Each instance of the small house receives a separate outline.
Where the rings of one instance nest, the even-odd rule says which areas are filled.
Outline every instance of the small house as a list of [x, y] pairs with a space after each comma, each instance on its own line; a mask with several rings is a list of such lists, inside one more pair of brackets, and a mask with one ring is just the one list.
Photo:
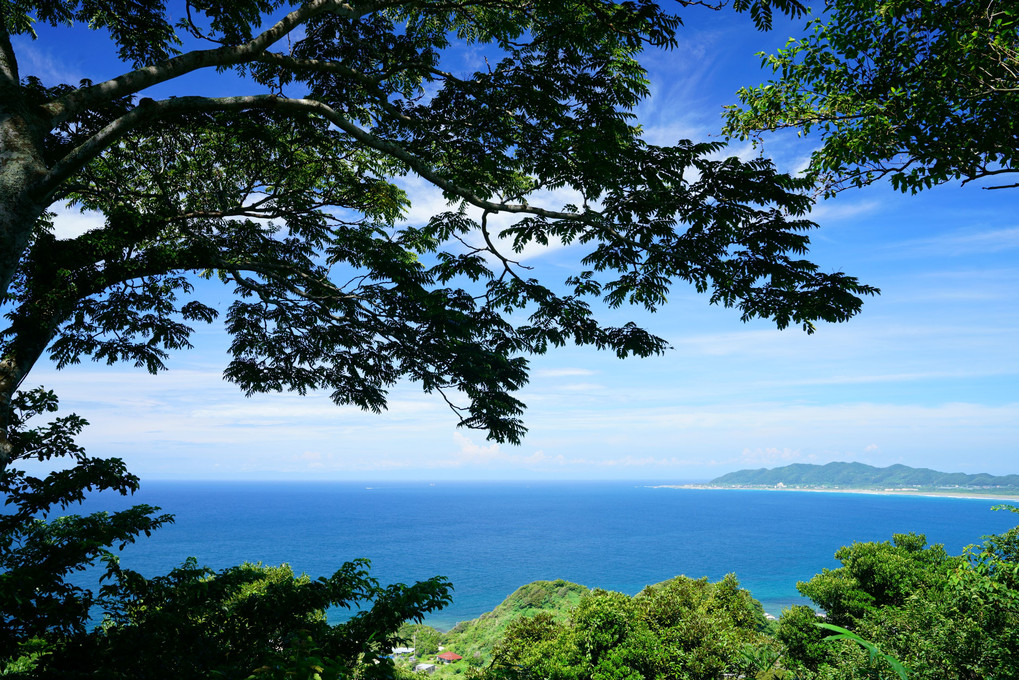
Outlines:
[[461, 656], [453, 652], [443, 652], [437, 656], [438, 659], [447, 664], [457, 661], [461, 660], [463, 658]]

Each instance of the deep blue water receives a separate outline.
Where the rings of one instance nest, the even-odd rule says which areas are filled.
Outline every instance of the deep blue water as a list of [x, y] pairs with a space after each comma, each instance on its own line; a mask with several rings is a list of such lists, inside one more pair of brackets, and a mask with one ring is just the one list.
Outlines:
[[1003, 531], [1015, 524], [1015, 514], [990, 511], [996, 501], [873, 495], [651, 488], [633, 483], [486, 483], [410, 484], [314, 482], [147, 482], [131, 500], [102, 497], [90, 501], [88, 510], [146, 502], [176, 515], [176, 523], [125, 549], [121, 563], [148, 576], [165, 573], [189, 555], [216, 569], [248, 561], [289, 565], [315, 577], [331, 573], [345, 560], [370, 557], [373, 575], [383, 583], [410, 582], [436, 575], [448, 576], [455, 588], [453, 604], [426, 621], [443, 629], [492, 609], [517, 587], [534, 580], [558, 578], [631, 594], [646, 586], [681, 574], [715, 580], [731, 571], [775, 615], [787, 604], [801, 602], [794, 585], [823, 569], [837, 566], [832, 553], [853, 541], [889, 540], [893, 533], [915, 531], [957, 553], [987, 534]]

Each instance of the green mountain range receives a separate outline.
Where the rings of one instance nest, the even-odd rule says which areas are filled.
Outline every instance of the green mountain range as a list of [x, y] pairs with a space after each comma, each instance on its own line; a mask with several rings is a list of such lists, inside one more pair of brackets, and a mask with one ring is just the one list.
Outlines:
[[785, 486], [841, 488], [899, 488], [910, 487], [944, 489], [1019, 489], [1019, 475], [996, 476], [988, 474], [947, 473], [925, 468], [914, 468], [899, 464], [881, 468], [855, 462], [834, 462], [824, 465], [796, 464], [770, 469], [742, 470], [726, 474], [711, 481], [713, 486]]

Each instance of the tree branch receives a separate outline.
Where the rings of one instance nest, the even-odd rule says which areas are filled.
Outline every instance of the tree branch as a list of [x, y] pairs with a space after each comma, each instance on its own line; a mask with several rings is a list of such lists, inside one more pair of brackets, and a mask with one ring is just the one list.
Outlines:
[[[964, 185], [972, 181], [983, 178], [1003, 174], [1010, 174], [1019, 172], [1019, 169], [1009, 167], [1005, 167], [994, 170], [988, 170], [985, 168], [977, 169], [972, 176], [968, 177], [961, 182], [960, 185]], [[1015, 185], [1010, 185], [1007, 187], [985, 187], [985, 189], [1010, 188]]]
[[491, 237], [487, 221], [489, 212], [487, 209], [482, 215], [481, 226], [480, 230], [487, 245], [487, 251], [491, 253], [502, 262], [504, 271], [522, 284], [527, 284], [513, 268], [513, 265], [523, 266], [519, 261], [511, 260], [503, 255], [496, 247]]
[[[373, 78], [342, 63], [324, 60], [308, 59], [299, 59], [270, 52], [258, 56], [257, 61], [287, 68], [295, 71], [302, 70], [345, 76], [373, 89], [374, 99], [378, 106], [404, 122], [411, 122], [410, 118], [393, 105], [384, 92], [379, 92], [380, 84], [384, 77]], [[430, 72], [437, 73], [434, 69], [429, 69]]]
[[164, 116], [185, 113], [260, 110], [282, 113], [289, 116], [319, 116], [345, 132], [357, 141], [404, 163], [409, 169], [449, 194], [454, 195], [483, 210], [540, 216], [550, 219], [581, 220], [584, 214], [549, 210], [524, 204], [497, 203], [483, 198], [443, 177], [438, 170], [430, 166], [398, 144], [378, 137], [356, 125], [326, 104], [314, 100], [285, 98], [274, 95], [245, 96], [217, 98], [195, 97], [180, 97], [157, 101], [147, 100], [128, 113], [109, 124], [54, 165], [38, 187], [43, 200], [48, 200], [61, 184], [116, 141], [143, 124]]
[[44, 106], [43, 109], [49, 117], [52, 125], [57, 125], [99, 102], [110, 101], [133, 94], [152, 86], [202, 68], [228, 66], [251, 61], [308, 19], [325, 12], [331, 12], [353, 18], [369, 13], [381, 6], [374, 3], [367, 5], [362, 9], [356, 10], [347, 2], [340, 0], [312, 0], [288, 14], [274, 25], [245, 44], [189, 52], [161, 63], [143, 67], [98, 84], [76, 90]]
[[344, 75], [372, 85], [378, 85], [378, 80], [370, 78], [340, 62], [318, 59], [302, 59], [280, 54], [273, 52], [267, 51], [256, 56], [254, 61], [270, 64], [296, 71], [300, 70], [323, 73]]

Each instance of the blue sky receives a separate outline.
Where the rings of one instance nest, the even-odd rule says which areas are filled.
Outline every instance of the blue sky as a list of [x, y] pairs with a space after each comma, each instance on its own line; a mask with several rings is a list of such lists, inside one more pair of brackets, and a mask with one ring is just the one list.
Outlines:
[[[290, 479], [624, 479], [668, 481], [708, 479], [737, 468], [845, 460], [882, 466], [898, 463], [954, 471], [1015, 474], [1019, 433], [1016, 344], [1019, 294], [1017, 190], [987, 191], [973, 185], [940, 187], [915, 196], [900, 194], [883, 185], [847, 192], [816, 207], [811, 258], [825, 269], [845, 271], [883, 289], [847, 324], [823, 325], [811, 337], [796, 329], [778, 331], [769, 322], [740, 323], [738, 311], [709, 306], [706, 297], [681, 287], [674, 290], [668, 305], [654, 316], [632, 309], [604, 312], [606, 321], [634, 320], [668, 339], [675, 348], [662, 358], [622, 360], [590, 349], [566, 348], [532, 360], [532, 381], [519, 396], [527, 405], [528, 437], [518, 447], [488, 443], [482, 433], [458, 429], [444, 402], [410, 383], [393, 390], [389, 412], [380, 416], [333, 405], [325, 395], [262, 395], [248, 399], [221, 378], [228, 340], [220, 325], [198, 328], [194, 350], [173, 356], [169, 371], [153, 377], [132, 367], [85, 363], [59, 372], [40, 364], [29, 380], [56, 390], [64, 406], [92, 422], [81, 440], [92, 453], [121, 456], [143, 478]], [[722, 106], [735, 102], [735, 90], [767, 78], [754, 52], [779, 47], [803, 22], [781, 22], [769, 35], [755, 32], [746, 17], [689, 11], [676, 51], [647, 55], [653, 94], [637, 111], [651, 142], [718, 136]], [[48, 82], [107, 78], [120, 72], [101, 34], [43, 30], [39, 41], [17, 40], [22, 74], [37, 73]], [[786, 135], [769, 139], [763, 150], [788, 171], [800, 169], [816, 140]], [[560, 280], [577, 266], [573, 248], [528, 253], [527, 264]], [[444, 206], [440, 196], [413, 177], [403, 182], [415, 202], [407, 221], [416, 224]], [[206, 73], [189, 79], [189, 91], [236, 94], [245, 90]], [[62, 210], [56, 225], [62, 233], [75, 233], [94, 224], [95, 217]], [[759, 152], [737, 143], [728, 152], [748, 157]], [[216, 290], [214, 301], [227, 304], [227, 292]], [[466, 65], [478, 54], [468, 51], [460, 56]]]

